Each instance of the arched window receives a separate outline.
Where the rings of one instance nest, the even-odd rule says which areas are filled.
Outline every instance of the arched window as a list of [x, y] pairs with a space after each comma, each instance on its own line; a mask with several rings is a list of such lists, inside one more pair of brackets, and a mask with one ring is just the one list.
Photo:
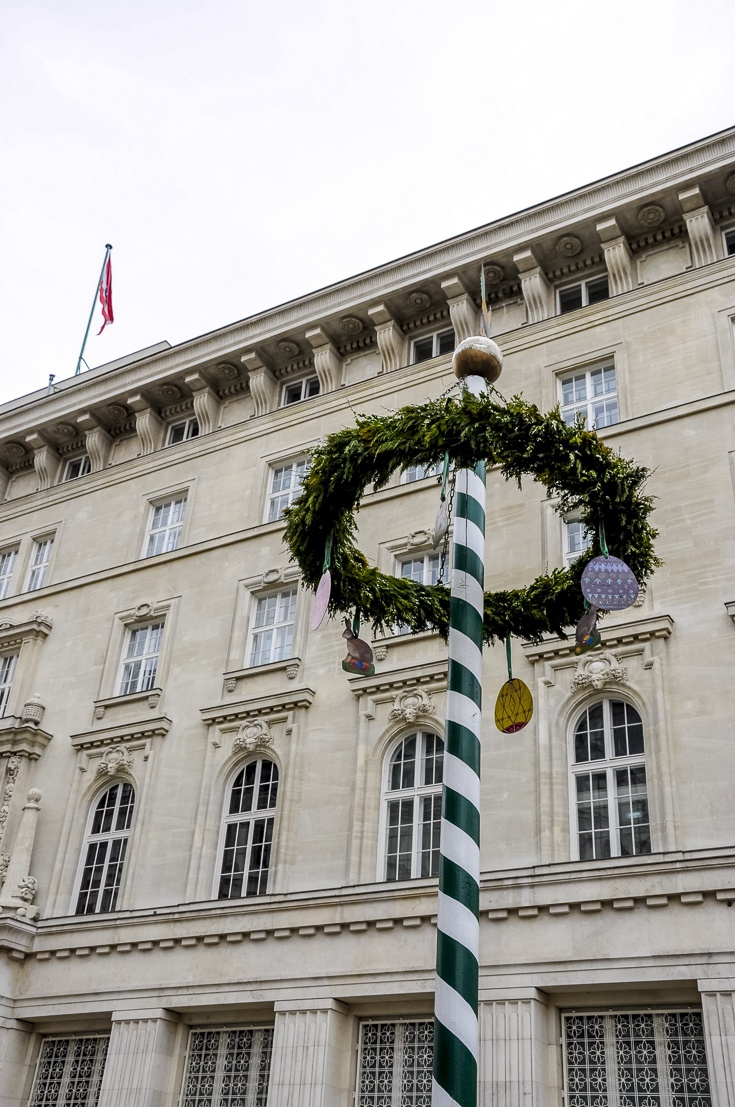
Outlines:
[[75, 913], [80, 914], [107, 912], [115, 910], [122, 877], [130, 829], [134, 811], [135, 795], [132, 786], [126, 782], [118, 782], [106, 790], [99, 799], [92, 814], [84, 850], [84, 862], [80, 881]]
[[394, 750], [389, 760], [385, 793], [385, 855], [384, 878], [389, 881], [439, 875], [439, 846], [444, 742], [439, 736], [431, 732], [418, 731], [404, 738]]
[[581, 860], [651, 853], [650, 826], [644, 756], [643, 721], [635, 708], [625, 701], [606, 699], [588, 706], [578, 719], [574, 730], [572, 758], [572, 805], [578, 856]]
[[277, 766], [271, 760], [263, 759], [250, 762], [237, 774], [231, 788], [224, 820], [224, 840], [217, 898], [224, 899], [266, 894], [267, 887], [279, 777]]

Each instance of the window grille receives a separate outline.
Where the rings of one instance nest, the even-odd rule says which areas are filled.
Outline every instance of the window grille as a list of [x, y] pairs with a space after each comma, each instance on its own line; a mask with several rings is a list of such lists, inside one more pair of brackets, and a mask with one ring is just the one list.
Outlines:
[[431, 1096], [434, 1030], [433, 1020], [362, 1023], [361, 1030], [356, 1107], [431, 1107]]
[[670, 1011], [666, 1012], [630, 1012], [611, 1014], [567, 1014], [563, 1016], [565, 1085], [567, 1107], [711, 1107], [711, 1100], [701, 1011]]
[[42, 1043], [28, 1107], [97, 1107], [110, 1036], [71, 1036], [73, 1037], [45, 1038]]
[[266, 1107], [271, 1060], [273, 1033], [272, 1028], [233, 1028], [208, 1030], [191, 1029], [183, 1087], [178, 1107]]

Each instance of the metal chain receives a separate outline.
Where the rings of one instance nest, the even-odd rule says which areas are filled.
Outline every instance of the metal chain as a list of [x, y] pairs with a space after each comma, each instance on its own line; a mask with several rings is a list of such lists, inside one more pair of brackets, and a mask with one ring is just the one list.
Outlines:
[[438, 585], [444, 585], [444, 574], [449, 547], [449, 535], [453, 514], [453, 510], [455, 491], [455, 473], [453, 469], [450, 477], [449, 484], [448, 511], [448, 521], [447, 530], [443, 538], [439, 570], [436, 583]]

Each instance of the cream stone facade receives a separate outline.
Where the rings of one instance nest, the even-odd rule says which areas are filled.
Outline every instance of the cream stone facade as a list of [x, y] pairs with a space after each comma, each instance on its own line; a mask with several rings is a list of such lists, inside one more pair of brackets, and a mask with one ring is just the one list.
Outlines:
[[[735, 1107], [735, 723], [735, 129], [172, 349], [166, 343], [0, 407], [0, 908], [0, 1105], [332, 1107], [428, 1104], [437, 885], [426, 850], [433, 788], [424, 779], [391, 796], [396, 756], [427, 762], [445, 727], [446, 647], [435, 634], [378, 636], [375, 677], [346, 675], [341, 624], [308, 631], [310, 602], [283, 542], [282, 507], [294, 497], [310, 447], [363, 412], [383, 413], [442, 394], [452, 385], [449, 348], [478, 329], [479, 266], [486, 265], [494, 335], [505, 353], [501, 392], [588, 416], [609, 445], [650, 468], [661, 565], [633, 608], [604, 618], [601, 650], [577, 659], [569, 639], [517, 646], [514, 670], [534, 691], [532, 724], [513, 736], [497, 732], [491, 714], [505, 665], [503, 648], [486, 651], [483, 768], [479, 1103], [488, 1107], [709, 1107]], [[529, 480], [521, 492], [492, 470], [488, 477], [487, 588], [519, 586], [574, 555], [584, 537]], [[438, 501], [436, 480], [418, 471], [366, 494], [359, 517], [361, 550], [384, 571], [429, 579], [437, 569], [429, 543]]]

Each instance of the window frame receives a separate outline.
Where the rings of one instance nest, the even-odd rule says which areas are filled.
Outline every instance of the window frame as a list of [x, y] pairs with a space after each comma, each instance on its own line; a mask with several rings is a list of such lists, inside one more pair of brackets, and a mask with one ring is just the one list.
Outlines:
[[[238, 899], [251, 899], [272, 893], [279, 810], [279, 795], [282, 790], [282, 769], [270, 750], [264, 750], [259, 755], [237, 763], [228, 775], [221, 807], [220, 826], [212, 891], [212, 898], [223, 903]], [[222, 882], [226, 876], [224, 872], [225, 850], [229, 848], [227, 844], [228, 827], [246, 824], [251, 828], [259, 819], [269, 822], [270, 838], [266, 844], [269, 848], [268, 861], [265, 871], [265, 890], [259, 890], [250, 894], [245, 890], [251, 873], [250, 865], [254, 843], [252, 829], [247, 832], [246, 859], [240, 896], [220, 896]], [[254, 793], [263, 786], [262, 776], [264, 763], [272, 764], [275, 777], [268, 782], [272, 791], [275, 783], [275, 800], [268, 808], [252, 809], [248, 812], [230, 812], [233, 791], [241, 773], [244, 778], [250, 765], [256, 765]]]
[[11, 696], [20, 654], [19, 649], [12, 652], [0, 652], [0, 717], [4, 717], [9, 713], [7, 709]]
[[[584, 525], [579, 517], [572, 515], [562, 517], [562, 552], [563, 568], [569, 568], [590, 546], [594, 538], [594, 532]], [[570, 550], [570, 530], [571, 526], [578, 526], [582, 529], [581, 539], [582, 543], [577, 551]], [[586, 529], [587, 535], [583, 534]]]
[[[294, 379], [284, 381], [282, 385], [279, 407], [284, 408], [315, 398], [321, 394], [321, 385], [317, 374], [313, 373]], [[301, 394], [298, 398], [287, 400], [288, 392], [297, 386], [300, 386]], [[314, 385], [316, 385], [316, 390], [312, 391]]]
[[[115, 687], [115, 694], [120, 697], [124, 697], [150, 693], [155, 688], [160, 687], [159, 675], [165, 639], [166, 622], [165, 615], [154, 619], [126, 625]], [[136, 678], [136, 687], [123, 690], [126, 666], [137, 661], [144, 662], [155, 657], [155, 666], [150, 679], [151, 683], [143, 686], [145, 675], [142, 682]], [[154, 628], [159, 628], [156, 650], [136, 655], [128, 653], [128, 649], [134, 637], [142, 631], [148, 632]], [[145, 668], [142, 666], [139, 672], [145, 674]]]
[[[304, 454], [299, 454], [292, 457], [269, 463], [267, 469], [268, 477], [266, 491], [266, 500], [264, 518], [264, 523], [285, 525], [283, 510], [294, 503], [298, 496], [303, 480], [310, 468], [311, 458]], [[274, 490], [277, 474], [291, 467], [304, 464], [303, 475], [297, 485], [289, 485], [287, 489]], [[280, 513], [271, 519], [272, 504], [278, 499], [286, 498], [287, 502], [280, 509]]]
[[[25, 578], [25, 592], [37, 591], [45, 586], [53, 558], [56, 535], [55, 530], [36, 535], [31, 538], [28, 557], [28, 563]], [[48, 544], [48, 556], [45, 562], [36, 564], [34, 560], [35, 551], [43, 547]], [[39, 583], [31, 585], [34, 574], [38, 570], [42, 570]]]
[[[617, 425], [621, 422], [620, 383], [615, 359], [611, 358], [559, 372], [556, 377], [557, 401], [561, 418], [568, 425], [573, 425], [565, 418], [565, 411], [569, 410], [575, 415], [585, 408], [585, 427], [600, 432]], [[593, 412], [593, 405], [609, 398], [614, 399], [616, 408], [616, 418], [610, 422], [606, 422], [598, 425], [592, 418]], [[564, 404], [564, 384], [584, 376], [585, 380], [585, 399]], [[615, 383], [615, 390], [607, 392], [602, 392], [599, 397], [595, 397], [591, 380], [594, 373], [602, 373], [603, 384], [607, 370], [612, 370]]]
[[[387, 748], [383, 758], [380, 803], [380, 823], [377, 866], [377, 881], [390, 884], [417, 879], [438, 879], [438, 855], [441, 839], [437, 832], [436, 845], [428, 852], [437, 852], [437, 874], [422, 875], [420, 869], [422, 856], [426, 852], [420, 839], [422, 827], [430, 822], [422, 818], [422, 799], [432, 797], [439, 800], [439, 817], [429, 821], [441, 823], [442, 779], [430, 785], [421, 784], [397, 789], [390, 788], [391, 769], [395, 755], [408, 740], [415, 736], [420, 737], [422, 753], [415, 760], [416, 764], [423, 764], [425, 757], [425, 737], [432, 734], [441, 744], [442, 778], [443, 776], [444, 737], [437, 730], [426, 727], [412, 727], [393, 740]], [[413, 798], [411, 841], [411, 876], [388, 877], [390, 836], [389, 805], [393, 802], [401, 802]], [[396, 859], [402, 855], [398, 851]]]
[[[188, 505], [188, 491], [183, 491], [174, 495], [149, 501], [149, 512], [142, 551], [139, 558], [143, 560], [173, 552], [181, 548]], [[157, 527], [154, 526], [157, 511], [165, 507], [171, 506], [175, 507], [178, 504], [183, 504], [180, 517], [176, 522]], [[166, 545], [164, 549], [149, 551], [152, 537], [156, 534], [163, 534], [167, 536], [175, 531], [177, 532], [175, 545]]]
[[[654, 851], [654, 824], [651, 782], [648, 775], [652, 761], [646, 733], [647, 729], [643, 715], [636, 704], [622, 695], [598, 694], [578, 704], [570, 719], [568, 746], [568, 776], [569, 820], [572, 860], [585, 864], [603, 862], [622, 858], [626, 859], [649, 857]], [[577, 778], [594, 772], [606, 774], [607, 829], [609, 833], [610, 853], [606, 856], [581, 858], [577, 795]], [[645, 799], [648, 818], [649, 850], [630, 853], [621, 852], [618, 798], [615, 776], [616, 770], [635, 768], [642, 765], [645, 773]], [[636, 712], [642, 729], [643, 752], [615, 757], [613, 741], [612, 702], [621, 703]], [[581, 761], [575, 760], [575, 741], [578, 729], [584, 715], [599, 704], [603, 704], [603, 736], [606, 757], [600, 759]]]
[[[556, 296], [557, 315], [566, 315], [578, 310], [604, 302], [610, 298], [610, 283], [608, 271], [605, 271], [582, 279], [557, 286], [555, 290]], [[562, 298], [563, 294], [577, 288], [580, 289], [582, 303], [573, 307], [562, 308]], [[590, 301], [589, 296], [589, 286], [603, 281], [607, 282], [607, 295], [599, 297]]]
[[[198, 418], [193, 414], [182, 419], [178, 419], [167, 424], [164, 448], [182, 443], [200, 436], [200, 428]], [[172, 435], [178, 427], [184, 427], [184, 436], [173, 442]], [[195, 425], [197, 430], [191, 430]]]
[[[89, 915], [111, 914], [124, 908], [119, 905], [124, 893], [131, 852], [128, 847], [134, 831], [138, 798], [135, 784], [125, 776], [117, 776], [113, 779], [106, 781], [104, 787], [95, 792], [89, 804], [89, 808], [80, 850], [69, 913], [75, 917], [85, 917]], [[102, 876], [97, 892], [97, 904], [94, 910], [78, 911], [79, 902], [83, 893], [82, 886], [91, 846], [103, 842], [123, 841], [122, 857], [115, 860], [119, 864], [120, 872], [118, 883], [113, 892], [113, 905], [104, 911], [99, 909], [100, 900], [106, 889], [105, 885], [111, 862], [112, 847], [106, 852], [102, 865]], [[131, 809], [126, 827], [94, 835], [92, 829], [98, 809], [104, 798], [117, 786], [120, 790], [114, 801], [113, 814], [113, 823], [117, 822], [122, 805], [121, 800], [126, 786], [131, 790], [132, 804], [127, 804]]]
[[[451, 325], [418, 336], [411, 341], [411, 364], [419, 364], [453, 352], [457, 343], [456, 329]], [[417, 346], [428, 341], [432, 339], [432, 351], [431, 356], [417, 357]], [[451, 349], [441, 350], [441, 339], [449, 335], [451, 333]]]
[[[258, 668], [264, 665], [283, 664], [296, 656], [296, 631], [299, 606], [299, 588], [297, 579], [290, 581], [282, 581], [279, 588], [253, 593], [249, 615], [248, 630], [243, 666], [246, 669]], [[275, 631], [282, 627], [291, 627], [291, 639], [289, 653], [277, 658], [270, 657], [268, 661], [253, 661], [255, 639], [269, 630]], [[272, 624], [267, 623], [257, 626], [256, 621], [260, 604], [276, 597], [276, 614], [278, 614], [280, 600], [283, 594], [293, 592], [293, 607], [291, 620], [274, 620]]]
[[[64, 467], [62, 478], [63, 483], [82, 477], [91, 473], [91, 459], [87, 453], [83, 453], [67, 460]], [[80, 465], [80, 471], [76, 473], [71, 473], [71, 469], [78, 464]]]
[[724, 258], [735, 256], [735, 226], [731, 226], [722, 230], [722, 245]]
[[[6, 599], [10, 593], [11, 586], [18, 562], [19, 550], [19, 545], [9, 545], [0, 551], [0, 600]], [[4, 559], [11, 556], [12, 554], [12, 561], [9, 570], [3, 571], [3, 565]]]

